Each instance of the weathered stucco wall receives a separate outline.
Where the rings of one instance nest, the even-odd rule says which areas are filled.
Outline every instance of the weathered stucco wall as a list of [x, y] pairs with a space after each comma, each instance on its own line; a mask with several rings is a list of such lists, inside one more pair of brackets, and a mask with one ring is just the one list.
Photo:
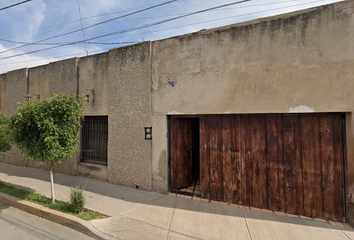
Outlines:
[[[108, 116], [108, 51], [107, 53], [99, 54], [81, 58], [78, 60], [79, 95], [89, 95], [89, 100], [85, 107], [85, 116]], [[108, 179], [108, 170], [107, 166], [92, 164], [78, 162], [77, 169], [77, 174], [80, 175], [97, 179], [107, 181]]]
[[13, 115], [16, 111], [19, 102], [21, 102], [25, 101], [25, 97], [27, 94], [28, 74], [28, 70], [26, 67], [25, 69], [21, 69], [13, 71], [7, 72], [7, 108], [8, 116], [9, 116]]
[[40, 98], [40, 99], [44, 99], [49, 97], [49, 84], [48, 69], [48, 65], [43, 65], [45, 66], [34, 67], [36, 68], [30, 68], [28, 71], [29, 78], [28, 79], [28, 95], [32, 97], [33, 100]]
[[[301, 112], [352, 112], [354, 101], [354, 0], [314, 9], [218, 28], [154, 42], [152, 58], [152, 117], [153, 129], [152, 174], [153, 191], [167, 191], [167, 128], [167, 115], [179, 114], [274, 113]], [[348, 154], [349, 183], [348, 187], [349, 195], [354, 192], [354, 156]], [[168, 79], [175, 82], [174, 88], [168, 83]], [[347, 138], [353, 138], [352, 130]], [[353, 125], [352, 121], [346, 124]]]
[[78, 64], [79, 80], [79, 95], [89, 95], [89, 100], [85, 108], [85, 115], [90, 116], [108, 115], [108, 63], [108, 53], [104, 53], [102, 54], [94, 55], [82, 58], [81, 57]]
[[108, 82], [109, 108], [108, 123], [109, 127], [108, 142], [108, 181], [114, 183], [132, 187], [137, 187], [143, 189], [151, 189], [151, 140], [145, 140], [144, 128], [151, 126], [151, 71], [150, 42], [145, 42], [140, 44], [116, 49], [109, 51]]
[[0, 108], [0, 112], [5, 115], [7, 114], [7, 78], [7, 74], [1, 74], [0, 77]]
[[[25, 100], [25, 96], [29, 93], [27, 92], [28, 76], [28, 69], [27, 68], [18, 70], [14, 71], [7, 72], [7, 116], [13, 115], [16, 111], [19, 102], [23, 102]], [[20, 166], [27, 166], [27, 160], [21, 155], [21, 151], [17, 147], [13, 146], [12, 150], [8, 151], [3, 159], [4, 163], [9, 163]]]
[[78, 77], [77, 66], [78, 58], [69, 59], [50, 63], [48, 68], [49, 74], [48, 72], [49, 82], [49, 95], [51, 96], [58, 93], [77, 94], [78, 92]]
[[[0, 75], [1, 95], [2, 102], [1, 113], [7, 113], [7, 109], [11, 109], [7, 115], [12, 115], [15, 111], [17, 107], [17, 103], [25, 100], [26, 95], [32, 96], [32, 100], [36, 100], [39, 94], [40, 99], [44, 99], [56, 93], [79, 94], [87, 94], [86, 89], [94, 89], [95, 95], [93, 99], [91, 91], [90, 101], [86, 106], [85, 111], [85, 115], [108, 115], [108, 82], [107, 78], [108, 58], [108, 53], [106, 53], [79, 59], [75, 58], [56, 62], [34, 68], [17, 70], [9, 73]], [[107, 180], [107, 166], [92, 166], [89, 164], [79, 163], [80, 152], [74, 154], [72, 159], [67, 160], [60, 166], [56, 164], [54, 170], [68, 174], [75, 175], [83, 175], [102, 180]], [[16, 148], [6, 153], [2, 153], [0, 157], [0, 161], [19, 165], [45, 169], [49, 169], [50, 165], [44, 162], [36, 162], [30, 159], [25, 159], [20, 155], [20, 151]], [[7, 80], [11, 81], [8, 86]]]
[[[350, 223], [354, 223], [354, 141], [354, 40], [354, 0], [294, 13], [257, 20], [153, 42], [147, 42], [112, 50], [107, 53], [55, 62], [41, 67], [17, 70], [0, 75], [1, 96], [1, 111], [10, 115], [14, 113], [18, 102], [23, 100], [27, 94], [39, 94], [43, 98], [62, 92], [70, 94], [88, 94], [90, 99], [85, 111], [85, 115], [108, 115], [109, 132], [108, 143], [108, 167], [79, 163], [79, 153], [55, 170], [69, 174], [80, 174], [131, 187], [164, 192], [168, 191], [168, 158], [167, 115], [267, 113], [316, 112], [346, 112], [347, 162], [348, 196]], [[0, 156], [0, 161], [10, 162], [14, 164], [48, 168], [49, 166], [22, 160], [17, 149]], [[153, 127], [153, 140], [144, 140], [144, 127]], [[175, 87], [168, 83], [168, 79], [175, 82]]]

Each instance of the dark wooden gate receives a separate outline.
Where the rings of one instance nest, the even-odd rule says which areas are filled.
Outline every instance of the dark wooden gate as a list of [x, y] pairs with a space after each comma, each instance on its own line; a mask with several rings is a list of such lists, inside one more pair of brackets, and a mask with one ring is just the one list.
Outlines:
[[192, 119], [187, 118], [183, 118], [173, 117], [171, 120], [171, 169], [171, 189], [179, 189], [191, 185], [193, 181], [192, 176]]
[[[343, 221], [343, 193], [342, 166], [343, 158], [341, 114], [337, 113], [327, 114], [284, 114], [200, 116], [200, 178], [202, 197], [232, 203], [302, 215], [339, 221]], [[182, 144], [188, 145], [188, 141]]]

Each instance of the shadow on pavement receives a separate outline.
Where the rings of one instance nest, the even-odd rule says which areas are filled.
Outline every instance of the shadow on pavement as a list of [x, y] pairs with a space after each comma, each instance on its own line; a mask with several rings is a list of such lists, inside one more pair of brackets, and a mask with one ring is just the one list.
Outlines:
[[[121, 201], [116, 203], [121, 205], [123, 201], [130, 203], [136, 203], [165, 208], [174, 208], [187, 211], [235, 217], [256, 219], [260, 220], [273, 221], [292, 224], [297, 224], [322, 228], [331, 228], [336, 229], [336, 227], [328, 223], [291, 217], [284, 217], [273, 214], [264, 213], [221, 205], [206, 203], [189, 199], [179, 198], [172, 196], [125, 187], [107, 183], [103, 181], [77, 176], [73, 176], [56, 173], [54, 175], [56, 185], [70, 187], [79, 184], [82, 186], [86, 185], [85, 190], [88, 194], [95, 194], [97, 199], [96, 204], [106, 204], [101, 202], [100, 203], [100, 198], [109, 198]], [[15, 177], [22, 178], [29, 178], [50, 183], [49, 172], [44, 170], [26, 167], [20, 167], [2, 163], [0, 163], [0, 181], [9, 182]], [[36, 190], [23, 184], [15, 186], [32, 191]], [[351, 229], [345, 229], [348, 231], [354, 231]]]

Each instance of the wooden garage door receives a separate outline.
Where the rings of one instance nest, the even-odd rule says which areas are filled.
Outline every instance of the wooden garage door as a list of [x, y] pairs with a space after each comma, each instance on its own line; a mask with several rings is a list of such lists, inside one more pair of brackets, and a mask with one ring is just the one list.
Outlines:
[[200, 169], [202, 197], [215, 200], [302, 215], [339, 221], [343, 221], [343, 195], [342, 164], [343, 160], [341, 114], [331, 113], [329, 114], [293, 114], [289, 115], [281, 114], [214, 116], [206, 116], [200, 117]]

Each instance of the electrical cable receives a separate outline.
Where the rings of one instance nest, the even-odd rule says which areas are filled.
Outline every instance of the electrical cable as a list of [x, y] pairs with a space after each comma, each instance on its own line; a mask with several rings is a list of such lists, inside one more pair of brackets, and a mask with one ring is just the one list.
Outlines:
[[[8, 37], [6, 38], [19, 36], [32, 33], [37, 32], [48, 29], [54, 29], [50, 31], [36, 36], [43, 35], [53, 31], [64, 26], [69, 25], [73, 23], [78, 22], [81, 20], [79, 19], [64, 23], [62, 23], [57, 25], [46, 27], [31, 31], [25, 32], [20, 33], [15, 35], [7, 36]], [[156, 2], [153, 3], [147, 4], [146, 4], [138, 6], [133, 8], [129, 8], [124, 11], [113, 12], [111, 13], [107, 13], [99, 15], [91, 16], [82, 18], [82, 20], [98, 17], [106, 15], [113, 15], [111, 14], [126, 12], [127, 10], [136, 9], [142, 7], [148, 6], [152, 4], [156, 4]], [[295, 1], [297, 0], [293, 0], [291, 1]], [[161, 3], [161, 2], [162, 1], [158, 2]], [[184, 0], [179, 0], [182, 1]]]
[[[172, 0], [146, 8], [133, 12], [127, 14], [114, 18], [101, 22], [88, 26], [87, 27], [72, 31], [54, 36], [41, 40], [34, 42], [37, 43], [38, 43], [55, 38], [71, 34], [77, 32], [93, 27], [106, 23], [112, 21], [139, 13], [145, 11], [158, 7], [174, 2], [179, 0]], [[8, 52], [13, 50], [18, 49], [25, 46], [32, 45], [30, 44], [24, 44], [26, 45], [19, 46], [9, 49], [5, 51], [0, 52], [0, 54]]]
[[[164, 31], [178, 28], [196, 25], [217, 21], [219, 21], [227, 19], [242, 17], [250, 15], [252, 15], [260, 13], [268, 12], [276, 10], [286, 9], [287, 8], [310, 4], [320, 2], [327, 1], [325, 0], [317, 0], [319, 1], [314, 1], [301, 4], [291, 5], [289, 6], [276, 8], [259, 11], [250, 13], [243, 14], [227, 17], [215, 19], [204, 21], [193, 23], [183, 25], [179, 26], [162, 29], [141, 33], [139, 33], [131, 35], [129, 36], [133, 36], [147, 34], [151, 33], [156, 32]], [[105, 41], [109, 41], [114, 40], [119, 38], [110, 38], [97, 43], [101, 43]]]
[[0, 12], [2, 10], [4, 10], [15, 6], [28, 2], [33, 0], [26, 0], [24, 1], [10, 5], [2, 8], [0, 8]]
[[[276, 8], [265, 10], [250, 13], [237, 15], [236, 16], [221, 18], [207, 21], [203, 21], [201, 22], [188, 24], [174, 27], [156, 30], [143, 33], [139, 33], [131, 36], [137, 35], [146, 34], [154, 32], [164, 31], [193, 25], [201, 24], [214, 21], [218, 21], [238, 17], [242, 17], [244, 16], [267, 12], [277, 10], [298, 6], [306, 4], [309, 4], [317, 2], [322, 2], [325, 0], [320, 0], [322, 1], [314, 1], [302, 4], [293, 5], [289, 6]], [[0, 66], [18, 63], [28, 62], [35, 61], [40, 61], [38, 60], [28, 60], [30, 61], [26, 61], [11, 63], [0, 64]], [[71, 55], [57, 56], [49, 58], [49, 59], [54, 58], [58, 58], [68, 56], [76, 55], [78, 54], [73, 54]], [[92, 52], [102, 52], [110, 49], [112, 48], [108, 48], [108, 49], [97, 50]], [[137, 42], [120, 42], [117, 44], [123, 44], [128, 43], [126, 44], [133, 43], [139, 43]], [[97, 43], [92, 43], [95, 44], [104, 44], [101, 42], [95, 42]], [[104, 41], [107, 41], [116, 39], [118, 38], [114, 38], [112, 39], [108, 39]], [[112, 44], [110, 43], [105, 43], [108, 44]]]
[[[118, 34], [137, 30], [157, 25], [161, 24], [175, 20], [194, 15], [206, 12], [211, 10], [242, 3], [251, 1], [253, 0], [240, 0], [242, 1], [238, 1], [226, 4], [221, 5], [214, 7], [201, 10], [187, 14], [180, 16], [164, 20], [149, 24], [144, 25], [139, 27], [135, 27], [130, 29], [114, 32], [87, 39], [87, 41], [89, 41], [100, 38], [104, 37]], [[24, 55], [43, 51], [60, 47], [64, 46], [71, 45], [84, 42], [83, 41], [82, 39], [81, 41], [77, 41], [69, 44], [64, 44], [57, 46], [42, 49], [31, 51], [26, 53], [18, 54], [6, 57], [0, 58], [0, 60], [5, 59], [7, 59]], [[4, 51], [0, 53], [7, 52], [8, 51]]]
[[78, 0], [78, 7], [80, 20], [82, 32], [84, 41], [85, 41], [85, 50], [87, 54], [88, 57], [89, 54], [87, 48], [86, 40], [85, 36], [84, 29], [82, 21], [81, 12], [80, 4], [80, 0]]
[[[218, 9], [212, 10], [215, 11], [222, 11], [235, 9], [244, 8], [257, 7], [267, 5], [279, 4], [297, 1], [298, 0], [286, 0], [288, 1], [276, 2], [259, 4], [253, 5], [241, 6], [230, 8]], [[19, 44], [32, 45], [60, 45], [60, 43], [39, 43], [31, 42], [17, 41], [5, 39], [0, 38], [0, 41]], [[62, 24], [33, 31], [25, 33], [25, 34], [34, 32], [50, 28], [54, 29], [50, 31], [39, 35], [37, 35], [37, 37], [51, 32], [63, 26], [71, 24], [80, 21], [80, 20], [81, 19]], [[181, 13], [177, 14], [173, 14], [156, 16], [140, 18], [136, 18], [127, 20], [124, 21], [130, 21], [146, 19], [157, 18], [165, 17], [170, 16], [179, 16], [187, 13]], [[82, 20], [96, 17], [106, 15], [113, 14], [111, 13], [108, 13], [99, 15], [92, 16], [90, 17], [82, 18]], [[102, 44], [104, 43], [96, 42], [98, 43], [89, 42], [89, 44]], [[61, 44], [65, 44], [69, 42], [65, 42]], [[109, 44], [114, 44], [116, 43], [106, 43]], [[116, 44], [121, 44], [122, 43], [118, 43]], [[13, 36], [17, 36], [19, 35], [15, 35]], [[142, 5], [145, 6], [147, 5]], [[23, 34], [18, 34], [21, 35]]]
[[[132, 44], [137, 42], [135, 41], [117, 42], [109, 43], [95, 42], [91, 42], [85, 41], [82, 43], [102, 45], [106, 45], [123, 44]], [[64, 44], [73, 45], [76, 43], [72, 42], [62, 42], [58, 43], [37, 43], [34, 45], [62, 45]], [[24, 44], [31, 44], [31, 43], [16, 41], [8, 40], [4, 39], [0, 39], [0, 41], [11, 42], [9, 43]]]

